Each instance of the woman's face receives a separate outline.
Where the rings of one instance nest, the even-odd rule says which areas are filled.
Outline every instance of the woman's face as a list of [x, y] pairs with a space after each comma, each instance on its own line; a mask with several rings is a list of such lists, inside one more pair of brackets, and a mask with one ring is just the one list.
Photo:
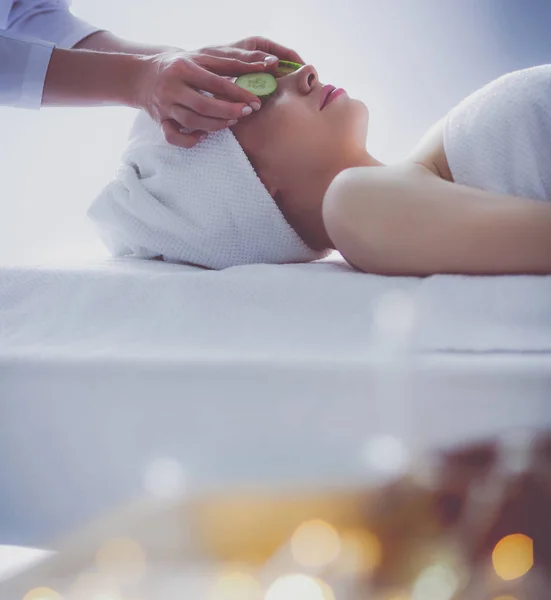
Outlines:
[[362, 102], [343, 94], [321, 107], [323, 87], [313, 66], [306, 65], [291, 74], [278, 78], [278, 87], [274, 95], [267, 99], [260, 110], [240, 120], [231, 130], [243, 148], [260, 178], [289, 222], [307, 243], [313, 247], [330, 247], [321, 216], [321, 207], [324, 195], [333, 178], [341, 171], [354, 165], [358, 156], [365, 153], [368, 123], [368, 109]]

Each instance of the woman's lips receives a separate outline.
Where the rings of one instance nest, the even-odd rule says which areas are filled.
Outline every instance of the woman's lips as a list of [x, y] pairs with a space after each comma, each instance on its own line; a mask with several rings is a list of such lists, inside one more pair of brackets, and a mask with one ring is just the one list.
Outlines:
[[322, 90], [321, 96], [320, 107], [320, 111], [324, 106], [328, 97], [335, 88], [334, 86], [330, 85], [325, 85]]
[[343, 94], [347, 94], [345, 90], [341, 88], [338, 88], [331, 92], [328, 97], [326, 101], [325, 100], [324, 108], [330, 103]]

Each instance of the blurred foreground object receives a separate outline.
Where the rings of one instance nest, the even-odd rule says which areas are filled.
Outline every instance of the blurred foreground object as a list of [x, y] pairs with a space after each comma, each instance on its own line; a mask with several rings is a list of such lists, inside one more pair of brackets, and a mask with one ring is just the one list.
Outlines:
[[169, 600], [191, 595], [207, 600], [327, 600], [364, 598], [389, 600], [547, 600], [551, 586], [551, 432], [512, 432], [508, 435], [435, 452], [412, 464], [408, 473], [379, 486], [351, 488], [329, 486], [322, 489], [240, 490], [161, 500], [146, 500], [96, 522], [56, 545], [61, 552], [0, 586], [0, 597], [30, 600], [123, 600], [136, 598]]

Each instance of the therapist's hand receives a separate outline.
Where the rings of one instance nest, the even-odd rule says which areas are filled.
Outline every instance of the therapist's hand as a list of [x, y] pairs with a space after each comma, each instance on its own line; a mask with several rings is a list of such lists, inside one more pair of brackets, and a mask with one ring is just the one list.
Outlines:
[[[192, 147], [208, 132], [216, 131], [234, 124], [239, 119], [262, 107], [258, 97], [233, 83], [229, 78], [252, 72], [267, 72], [275, 75], [279, 59], [303, 63], [299, 55], [291, 50], [262, 37], [251, 37], [228, 45], [208, 47], [194, 51], [176, 50], [151, 56], [143, 57], [144, 67], [137, 81], [135, 96], [135, 105], [146, 110], [160, 126], [167, 141], [172, 144], [188, 148]], [[215, 97], [211, 99], [198, 91], [202, 90], [212, 93]], [[189, 129], [192, 133], [182, 133], [181, 128]], [[270, 56], [275, 56], [276, 60], [265, 62]]]

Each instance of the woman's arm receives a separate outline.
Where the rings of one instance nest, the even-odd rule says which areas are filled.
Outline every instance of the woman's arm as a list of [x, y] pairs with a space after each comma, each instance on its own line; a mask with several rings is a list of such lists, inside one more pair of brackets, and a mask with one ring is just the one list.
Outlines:
[[[169, 46], [155, 46], [128, 41], [118, 37], [107, 31], [97, 31], [86, 37], [73, 46], [72, 50], [54, 50], [50, 64], [44, 90], [43, 105], [76, 105], [121, 104], [138, 108], [139, 81], [147, 67], [142, 57], [180, 50]], [[89, 50], [88, 54], [76, 53], [76, 50]]]
[[136, 43], [122, 39], [107, 31], [98, 31], [86, 37], [72, 47], [76, 49], [83, 49], [109, 53], [119, 53], [143, 55], [152, 55], [170, 51], [178, 50], [177, 48], [169, 46], [156, 46]]
[[410, 275], [423, 276], [438, 273], [488, 274], [551, 274], [551, 203], [491, 192], [465, 186], [443, 180], [421, 165], [408, 164], [386, 167], [358, 167], [344, 170], [334, 179], [323, 198], [323, 219], [329, 236], [346, 260], [362, 271], [390, 275]]
[[43, 90], [42, 106], [69, 106], [122, 105], [138, 107], [139, 86], [148, 66], [141, 56], [126, 54], [115, 54], [99, 52], [54, 48], [49, 62]]

